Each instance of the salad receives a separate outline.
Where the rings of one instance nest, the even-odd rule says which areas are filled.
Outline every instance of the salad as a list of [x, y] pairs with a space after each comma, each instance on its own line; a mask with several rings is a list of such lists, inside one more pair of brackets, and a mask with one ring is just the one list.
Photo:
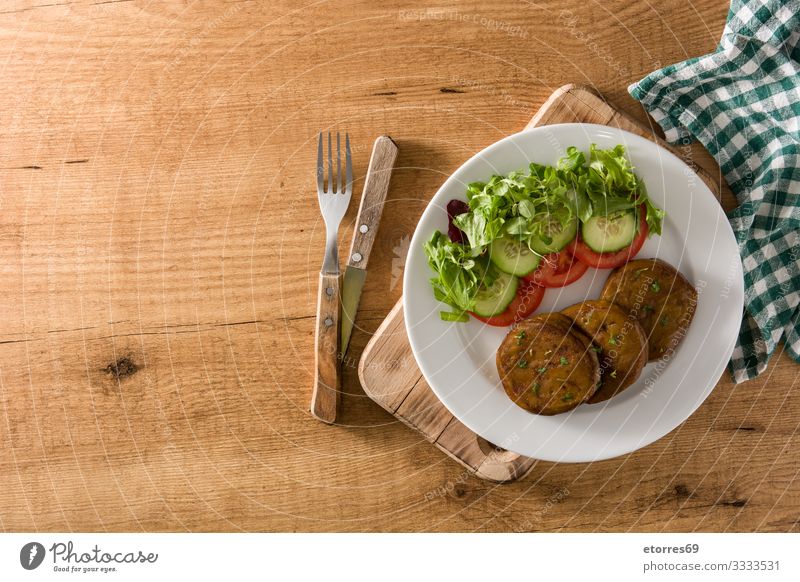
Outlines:
[[491, 325], [508, 326], [531, 315], [541, 302], [547, 287], [563, 287], [577, 280], [591, 267], [599, 269], [615, 268], [635, 257], [650, 234], [660, 234], [664, 212], [653, 204], [642, 181], [635, 173], [622, 145], [600, 150], [592, 143], [587, 156], [576, 147], [569, 147], [555, 167], [531, 163], [527, 172], [513, 172], [506, 176], [494, 175], [487, 182], [469, 183], [466, 193], [467, 202], [452, 199], [447, 206], [449, 227], [447, 236], [437, 230], [424, 247], [428, 262], [435, 274], [431, 282], [436, 299], [452, 308], [440, 313], [444, 321], [468, 321], [470, 315]]

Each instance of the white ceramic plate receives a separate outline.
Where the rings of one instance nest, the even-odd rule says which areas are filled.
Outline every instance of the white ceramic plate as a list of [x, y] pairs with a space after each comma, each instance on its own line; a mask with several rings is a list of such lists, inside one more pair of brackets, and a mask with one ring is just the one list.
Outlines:
[[[722, 208], [704, 182], [679, 158], [649, 140], [621, 130], [590, 124], [562, 124], [542, 127], [512, 135], [483, 150], [460, 167], [440, 188], [423, 214], [411, 243], [404, 278], [404, 309], [407, 332], [416, 359], [431, 388], [450, 411], [470, 429], [496, 445], [536, 459], [565, 462], [585, 462], [605, 459], [632, 452], [657, 440], [685, 421], [710, 393], [728, 364], [740, 326], [743, 306], [743, 281], [736, 241]], [[582, 406], [557, 416], [538, 416], [520, 409], [505, 395], [495, 364], [495, 352], [508, 329], [491, 327], [471, 318], [470, 323], [442, 322], [438, 312], [447, 307], [434, 300], [423, 244], [436, 229], [447, 232], [446, 203], [453, 198], [464, 199], [466, 184], [527, 167], [530, 161], [552, 165], [573, 145], [587, 152], [590, 142], [606, 148], [624, 143], [638, 174], [644, 179], [652, 200], [667, 213], [661, 236], [651, 236], [637, 258], [657, 257], [673, 265], [697, 287], [699, 296], [695, 317], [685, 337], [671, 359], [648, 364], [638, 381], [624, 392], [603, 403]], [[563, 289], [548, 289], [538, 312], [558, 310], [585, 299], [597, 299], [610, 271], [590, 269], [579, 281]]]

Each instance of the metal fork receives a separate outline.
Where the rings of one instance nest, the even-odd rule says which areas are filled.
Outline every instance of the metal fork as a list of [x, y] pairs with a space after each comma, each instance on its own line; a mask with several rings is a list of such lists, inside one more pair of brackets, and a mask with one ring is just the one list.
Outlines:
[[[319, 135], [317, 166], [317, 187], [319, 204], [326, 227], [326, 246], [324, 260], [320, 274], [315, 342], [315, 377], [310, 408], [316, 418], [327, 423], [335, 423], [340, 397], [339, 349], [340, 327], [340, 274], [338, 254], [338, 228], [350, 202], [352, 190], [352, 166], [349, 135], [345, 139], [345, 184], [343, 189], [341, 159], [341, 141], [338, 132], [336, 142], [336, 178], [333, 170], [331, 133], [327, 134], [327, 158], [328, 162], [327, 191], [325, 187], [323, 133]], [[335, 179], [337, 183], [335, 191], [333, 187]]]

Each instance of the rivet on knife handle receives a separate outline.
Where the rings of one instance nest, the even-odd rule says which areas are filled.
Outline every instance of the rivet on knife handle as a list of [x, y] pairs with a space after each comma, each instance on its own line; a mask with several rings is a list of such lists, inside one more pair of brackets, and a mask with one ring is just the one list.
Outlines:
[[381, 136], [375, 142], [367, 172], [351, 247], [342, 287], [342, 314], [340, 352], [342, 356], [346, 354], [361, 294], [366, 277], [368, 259], [377, 233], [379, 223], [387, 195], [392, 172], [398, 153], [397, 145], [387, 136]]
[[348, 260], [348, 264], [361, 269], [366, 269], [369, 257], [376, 235], [384, 204], [388, 191], [392, 170], [398, 154], [398, 148], [389, 136], [381, 136], [375, 141], [365, 181], [364, 189], [359, 208], [354, 235]]

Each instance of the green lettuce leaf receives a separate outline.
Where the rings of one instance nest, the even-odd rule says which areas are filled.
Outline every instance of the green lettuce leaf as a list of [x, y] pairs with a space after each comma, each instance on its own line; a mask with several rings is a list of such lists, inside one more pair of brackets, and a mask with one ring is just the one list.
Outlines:
[[654, 205], [648, 195], [643, 181], [635, 174], [634, 169], [626, 155], [626, 150], [622, 144], [610, 149], [600, 149], [593, 143], [590, 147], [588, 171], [582, 185], [592, 204], [593, 215], [607, 215], [637, 207], [644, 203], [646, 210], [646, 220], [651, 234], [661, 234], [661, 222], [666, 214]]
[[642, 181], [636, 174], [623, 145], [603, 150], [592, 143], [587, 154], [571, 146], [554, 167], [530, 162], [527, 172], [517, 171], [504, 176], [494, 175], [486, 182], [473, 182], [466, 187], [466, 194], [469, 210], [453, 219], [453, 224], [466, 234], [467, 244], [454, 243], [446, 236], [437, 231], [425, 245], [425, 252], [430, 266], [436, 275], [431, 281], [435, 297], [453, 308], [453, 312], [442, 312], [441, 317], [447, 321], [465, 321], [467, 312], [474, 308], [475, 298], [481, 284], [491, 284], [493, 270], [487, 258], [486, 248], [498, 237], [507, 236], [526, 242], [532, 250], [536, 238], [548, 245], [553, 241], [548, 234], [554, 221], [564, 225], [575, 218], [584, 223], [594, 216], [605, 216], [645, 206], [647, 223], [651, 234], [660, 234], [665, 213], [653, 204]]
[[476, 260], [471, 256], [469, 247], [450, 241], [448, 237], [437, 230], [428, 242], [424, 243], [424, 249], [430, 268], [435, 272], [436, 276], [430, 280], [436, 299], [453, 307], [457, 315], [473, 309], [479, 280], [475, 270]]

